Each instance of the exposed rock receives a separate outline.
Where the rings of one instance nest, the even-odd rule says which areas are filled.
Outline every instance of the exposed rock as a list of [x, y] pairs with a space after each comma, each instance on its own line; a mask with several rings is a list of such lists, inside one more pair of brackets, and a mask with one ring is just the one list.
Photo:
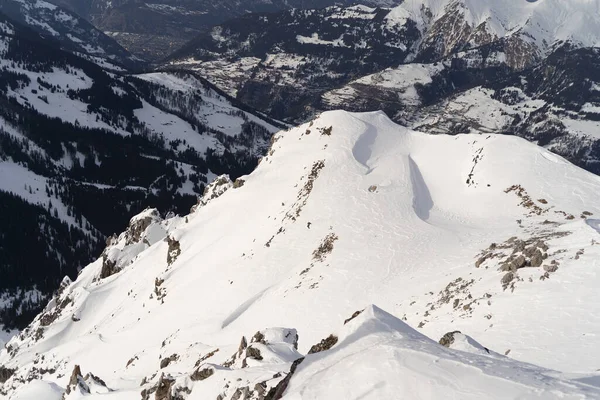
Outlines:
[[77, 384], [80, 377], [82, 377], [82, 373], [79, 365], [75, 365], [75, 366], [73, 370], [69, 381], [69, 385], [75, 385]]
[[347, 319], [344, 321], [344, 325], [346, 324], [361, 314], [364, 310], [363, 308], [363, 310], [359, 310], [354, 312], [351, 317]]
[[478, 259], [475, 263], [475, 267], [478, 268], [490, 257], [488, 256], [492, 253], [488, 253], [478, 258]]
[[90, 393], [90, 390], [82, 375], [82, 373], [79, 365], [75, 365], [70, 378], [64, 394], [63, 395], [63, 399], [69, 394], [73, 392], [78, 389], [82, 393]]
[[264, 334], [259, 331], [257, 332], [256, 332], [252, 339], [252, 343], [259, 343], [266, 344]]
[[246, 336], [242, 336], [242, 338], [238, 347], [238, 356], [240, 356], [244, 351], [247, 347], [247, 341], [245, 337]]
[[264, 400], [266, 395], [267, 395], [266, 388], [267, 390], [267, 386], [266, 382], [260, 382], [254, 385], [254, 392], [256, 392], [259, 400]]
[[251, 358], [257, 360], [263, 360], [260, 350], [254, 347], [251, 346], [246, 349], [246, 356], [247, 358]]
[[320, 128], [321, 134], [323, 136], [331, 136], [332, 130], [332, 126], [331, 126], [324, 128]]
[[137, 243], [140, 241], [141, 236], [144, 232], [153, 222], [161, 220], [160, 214], [157, 209], [146, 209], [142, 214], [145, 216], [139, 218], [135, 217], [131, 219], [130, 224], [126, 232], [126, 245]]
[[245, 180], [239, 178], [233, 183], [233, 187], [234, 189], [242, 187], [245, 184]]
[[313, 253], [313, 259], [317, 261], [323, 261], [327, 256], [327, 255], [331, 253], [333, 249], [335, 241], [339, 239], [334, 233], [330, 233], [325, 237], [323, 241], [320, 245]]
[[525, 242], [521, 240], [517, 240], [514, 244], [513, 253], [522, 252], [525, 250]]
[[246, 386], [247, 387], [237, 388], [235, 392], [231, 398], [231, 400], [245, 400], [250, 399], [251, 395], [249, 388]]
[[[247, 348], [248, 345], [245, 336], [242, 336], [237, 352], [232, 355], [229, 359], [222, 364], [222, 365], [226, 367], [230, 367], [235, 363], [237, 359], [241, 358]], [[244, 362], [245, 364], [245, 359]]]
[[[541, 215], [547, 211], [538, 206], [532, 199], [524, 188], [520, 185], [513, 185], [505, 190], [504, 192], [507, 193], [513, 192], [521, 199], [521, 203], [519, 205], [529, 210], [529, 215]], [[522, 249], [518, 251], [522, 251]]]
[[164, 283], [164, 279], [156, 277], [155, 279], [155, 283], [154, 294], [156, 295], [156, 299], [160, 301], [161, 301], [165, 298], [167, 293], [166, 288], [160, 286]]
[[190, 379], [193, 381], [202, 381], [208, 378], [214, 374], [214, 370], [211, 368], [205, 368], [201, 369], [198, 369], [191, 374]]
[[504, 264], [501, 265], [500, 270], [503, 271], [515, 271], [518, 269], [525, 267], [527, 263], [525, 256], [521, 255], [517, 257], [516, 258], [507, 260]]
[[549, 278], [550, 276], [548, 271], [547, 271], [545, 272], [544, 273], [544, 274], [540, 276], [540, 280], [543, 281]]
[[203, 362], [215, 355], [219, 350], [218, 348], [214, 350], [201, 357], [196, 362], [194, 366], [196, 367], [200, 366]]
[[175, 381], [174, 379], [162, 373], [160, 376], [155, 394], [155, 400], [172, 400], [171, 392], [171, 388]]
[[530, 262], [529, 262], [531, 267], [536, 268], [540, 267], [542, 264], [544, 259], [546, 258], [539, 249], [536, 249], [534, 254], [531, 257]]
[[9, 379], [13, 376], [12, 375], [17, 371], [14, 369], [10, 369], [3, 366], [0, 366], [0, 383], [4, 383]]
[[221, 196], [228, 190], [233, 187], [233, 183], [228, 175], [220, 175], [208, 185], [206, 187], [201, 198], [199, 199], [197, 204], [192, 207], [190, 211], [192, 213], [196, 211], [200, 207], [204, 206], [213, 200]]
[[324, 339], [319, 343], [315, 345], [312, 346], [308, 353], [308, 354], [312, 354], [317, 353], [331, 349], [338, 341], [337, 337], [333, 335], [330, 335], [330, 336]]
[[179, 241], [176, 240], [170, 236], [167, 236], [166, 240], [168, 244], [167, 263], [169, 266], [175, 262], [178, 257], [181, 253], [180, 245]]
[[297, 196], [297, 200], [283, 218], [284, 220], [288, 219], [292, 221], [296, 221], [297, 217], [299, 217], [301, 213], [303, 208], [306, 204], [314, 186], [314, 182], [315, 182], [319, 175], [321, 170], [325, 167], [325, 160], [319, 160], [314, 163], [308, 176], [306, 182], [302, 188], [299, 192]]
[[288, 386], [290, 381], [294, 374], [297, 368], [304, 360], [304, 358], [299, 358], [293, 362], [290, 368], [290, 371], [283, 380], [278, 383], [274, 390], [270, 391], [266, 397], [265, 395], [265, 400], [280, 400], [282, 397]]
[[56, 292], [55, 297], [60, 297], [68, 287], [72, 284], [72, 280], [67, 276], [65, 276], [61, 282], [61, 283], [57, 291]]
[[57, 305], [53, 308], [43, 313], [40, 318], [40, 326], [44, 327], [48, 326], [58, 319], [62, 313], [62, 312], [67, 306], [73, 302], [73, 298], [66, 296], [63, 300], [59, 301], [59, 299], [55, 298]]
[[87, 383], [93, 382], [98, 385], [102, 386], [107, 387], [105, 381], [91, 373], [88, 373], [84, 376], [83, 380]]
[[552, 265], [544, 265], [543, 267], [544, 271], [549, 272], [547, 273], [552, 273], [557, 271], [558, 269], [558, 265], [554, 264], [550, 264]]
[[504, 289], [506, 289], [510, 283], [514, 280], [515, 276], [516, 275], [512, 272], [507, 272], [509, 273], [505, 274], [501, 280], [502, 285]]
[[126, 368], [127, 368], [133, 364], [136, 360], [139, 360], [138, 356], [133, 356], [135, 357], [130, 358], [126, 364]]
[[459, 334], [462, 332], [458, 331], [447, 332], [439, 341], [439, 345], [440, 343], [441, 345], [449, 348], [454, 342], [455, 338], [454, 337], [455, 334]]
[[102, 253], [102, 261], [103, 259], [101, 270], [100, 272], [99, 279], [104, 279], [117, 273], [119, 270], [116, 266], [116, 261], [111, 260], [106, 253]]
[[170, 363], [175, 361], [179, 359], [179, 356], [176, 354], [172, 354], [172, 355], [168, 357], [161, 360], [160, 365], [160, 369], [166, 368]]

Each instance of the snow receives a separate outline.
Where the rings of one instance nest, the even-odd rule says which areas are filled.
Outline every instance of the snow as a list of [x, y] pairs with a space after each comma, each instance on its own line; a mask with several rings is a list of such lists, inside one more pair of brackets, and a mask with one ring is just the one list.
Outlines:
[[600, 220], [596, 219], [587, 219], [586, 222], [590, 227], [600, 233]]
[[485, 356], [449, 351], [414, 330], [399, 320], [376, 307], [370, 305], [362, 314], [345, 326], [340, 335], [338, 344], [326, 354], [309, 355], [299, 367], [284, 398], [292, 400], [325, 398], [330, 399], [390, 399], [394, 398], [425, 399], [459, 398], [464, 399], [536, 399], [593, 398], [598, 392], [581, 384], [573, 384], [567, 389], [564, 381], [550, 376], [544, 370], [507, 359], [494, 359]]
[[46, 190], [47, 178], [36, 174], [24, 167], [11, 161], [0, 161], [0, 181], [1, 183], [0, 190], [11, 193], [23, 199], [31, 204], [41, 206], [47, 209], [49, 203], [52, 204], [53, 209], [56, 209], [59, 218], [70, 225], [75, 226], [87, 232], [85, 217], [82, 229], [77, 223], [74, 216], [70, 216], [68, 212], [67, 207], [58, 197], [47, 195]]
[[66, 42], [71, 42], [79, 52], [90, 53], [84, 57], [100, 65], [111, 64], [111, 61], [118, 61], [122, 63], [133, 61], [143, 61], [136, 57], [128, 54], [116, 42], [112, 42], [99, 31], [95, 29], [90, 31], [89, 25], [75, 14], [43, 0], [3, 0], [10, 3], [9, 7], [14, 12], [13, 17], [19, 19], [23, 18], [28, 26]]
[[[87, 104], [79, 100], [70, 98], [67, 94], [68, 89], [79, 90], [90, 88], [94, 82], [82, 70], [71, 68], [69, 73], [63, 69], [53, 68], [51, 72], [34, 72], [23, 68], [18, 65], [12, 68], [10, 60], [0, 60], [0, 66], [6, 66], [15, 72], [27, 75], [30, 79], [31, 83], [23, 88], [8, 91], [20, 104], [32, 106], [37, 112], [50, 117], [57, 117], [66, 122], [92, 128], [106, 129], [126, 136], [130, 134], [122, 128], [109, 125], [101, 120], [96, 121], [96, 113], [88, 113]], [[38, 78], [57, 87], [61, 90], [52, 91], [46, 89], [37, 83]]]
[[13, 400], [29, 400], [33, 399], [56, 400], [61, 400], [63, 391], [59, 386], [54, 383], [48, 382], [41, 380], [35, 380], [30, 382], [18, 389], [10, 399]]
[[9, 24], [4, 22], [0, 22], [0, 33], [2, 33], [4, 35], [10, 35], [14, 34], [14, 27]]
[[[186, 141], [188, 145], [202, 154], [210, 147], [214, 149], [220, 149], [221, 145], [213, 136], [201, 135], [187, 122], [172, 114], [167, 113], [151, 105], [143, 100], [143, 107], [134, 111], [134, 115], [140, 120], [145, 122], [146, 127], [152, 132], [163, 136], [166, 140], [170, 141], [175, 140]], [[178, 150], [184, 151], [186, 147], [183, 143], [179, 145]]]
[[[559, 120], [565, 125], [569, 132], [579, 136], [587, 136], [591, 137], [595, 139], [600, 139], [600, 122], [598, 121], [582, 119], [576, 119], [564, 117]], [[581, 111], [594, 112], [588, 108], [588, 109]], [[597, 109], [600, 111], [600, 108]]]
[[338, 11], [336, 6], [330, 9], [336, 11], [327, 16], [327, 19], [334, 19], [332, 20], [341, 19], [372, 19], [375, 17], [377, 9], [368, 7], [363, 5], [354, 6], [343, 8]]
[[[246, 120], [254, 122], [264, 127], [271, 132], [275, 133], [277, 128], [253, 114], [238, 109], [232, 105], [230, 101], [213, 90], [204, 86], [199, 80], [189, 77], [183, 78], [167, 73], [162, 73], [158, 72], [139, 75], [136, 75], [138, 78], [164, 86], [173, 90], [190, 94], [200, 94], [202, 101], [199, 111], [195, 115], [202, 123], [211, 128], [224, 133], [229, 136], [234, 136], [240, 133]], [[244, 117], [237, 115], [234, 114], [241, 113]]]
[[404, 25], [407, 18], [415, 20], [420, 31], [426, 33], [432, 25], [450, 12], [455, 12], [462, 16], [462, 20], [473, 28], [483, 25], [485, 30], [494, 37], [499, 38], [515, 35], [528, 42], [533, 41], [540, 50], [548, 51], [556, 44], [567, 41], [586, 47], [592, 47], [600, 45], [600, 3], [596, 0], [586, 0], [564, 1], [558, 0], [528, 1], [498, 0], [492, 1], [470, 0], [407, 0], [397, 7], [386, 17], [387, 23]]
[[29, 15], [25, 15], [25, 20], [28, 25], [37, 26], [38, 26], [51, 35], [56, 37], [61, 35], [55, 29], [50, 26], [47, 22], [38, 20], [34, 18]]
[[349, 47], [344, 44], [343, 39], [343, 34], [337, 39], [330, 41], [320, 39], [318, 33], [314, 33], [309, 37], [298, 35], [296, 37], [298, 43], [305, 44], [329, 45], [336, 47]]
[[[426, 135], [392, 123], [382, 112], [357, 114], [337, 111], [324, 113], [310, 123], [277, 134], [273, 146], [254, 172], [188, 215], [155, 222], [141, 236], [149, 239], [120, 248], [123, 270], [99, 281], [102, 258], [86, 267], [58, 300], [70, 298], [72, 302], [52, 301], [47, 312], [65, 307], [37, 340], [34, 333], [41, 326], [39, 317], [22, 337], [9, 342], [17, 350], [14, 357], [1, 350], [0, 364], [19, 371], [1, 387], [11, 393], [23, 386], [20, 380], [33, 368], [57, 368], [42, 378], [65, 388], [74, 364], [102, 378], [113, 391], [102, 395], [105, 399], [134, 398], [157, 383], [162, 371], [175, 379], [175, 388], [190, 388], [189, 399], [231, 398], [236, 388], [267, 382], [272, 388], [289, 370], [293, 361], [332, 333], [340, 339], [329, 351], [307, 355], [292, 378], [283, 399], [406, 398], [415, 399], [600, 398], [597, 367], [600, 346], [599, 241], [597, 229], [599, 178], [520, 138], [498, 135]], [[545, 266], [554, 260], [561, 265], [545, 279], [543, 266], [518, 269], [514, 288], [502, 289], [499, 258], [490, 258], [477, 269], [474, 262], [491, 243], [502, 244], [514, 236], [528, 241], [542, 235], [548, 247]], [[266, 332], [267, 341], [251, 343], [265, 355], [264, 360], [236, 358], [229, 367], [222, 364], [237, 352], [242, 335], [249, 344], [256, 331]], [[449, 349], [435, 343], [444, 333], [459, 330], [466, 336]], [[189, 379], [196, 368], [214, 369], [214, 375], [200, 382]], [[538, 215], [516, 192], [506, 190], [519, 184], [540, 211]], [[464, 290], [443, 298], [453, 282], [465, 282]], [[298, 349], [283, 339], [294, 328], [299, 336]], [[160, 369], [159, 362], [175, 353], [179, 358]], [[166, 256], [180, 249], [177, 259], [168, 266]], [[496, 354], [483, 354], [475, 339]], [[356, 310], [364, 310], [358, 317], [343, 324]]]
[[3, 349], [4, 345], [18, 332], [14, 331], [6, 332], [2, 326], [0, 324], [0, 347], [2, 347]]

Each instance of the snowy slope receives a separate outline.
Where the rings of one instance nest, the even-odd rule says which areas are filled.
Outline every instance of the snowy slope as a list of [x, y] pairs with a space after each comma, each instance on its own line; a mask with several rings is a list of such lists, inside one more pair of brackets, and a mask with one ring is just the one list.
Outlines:
[[[167, 393], [188, 399], [247, 398], [288, 387], [283, 398], [412, 398], [437, 399], [442, 393], [448, 398], [600, 398], [598, 363], [600, 313], [598, 297], [600, 246], [597, 197], [599, 178], [520, 138], [497, 135], [425, 135], [394, 124], [381, 113], [326, 112], [313, 122], [277, 134], [270, 150], [253, 173], [232, 183], [223, 176], [209, 187], [201, 204], [188, 216], [160, 220], [151, 210], [132, 220], [127, 231], [111, 240], [102, 258], [85, 268], [72, 285], [67, 283], [42, 314], [0, 353], [0, 369], [8, 377], [0, 389], [5, 398], [32, 398], [27, 391], [44, 390], [60, 396], [69, 385], [68, 399], [91, 392], [90, 398], [138, 398], [140, 391], [161, 400]], [[435, 339], [456, 329], [475, 338], [492, 352], [459, 334], [449, 351], [421, 334]], [[355, 311], [365, 309], [359, 316], [342, 325]], [[367, 305], [376, 304], [397, 318]], [[284, 382], [290, 368], [297, 371]]]
[[[0, 324], [11, 328], [24, 328], [51, 296], [65, 274], [75, 278], [78, 270], [97, 257], [102, 250], [105, 238], [124, 229], [130, 217], [150, 205], [164, 212], [187, 213], [208, 182], [224, 172], [236, 177], [250, 172], [269, 145], [271, 136], [281, 125], [226, 96], [196, 75], [181, 72], [132, 75], [66, 49], [55, 41], [13, 22], [0, 12], [0, 205], [0, 226], [4, 227], [0, 240]], [[41, 1], [31, 3], [26, 11], [45, 9], [57, 16], [61, 10]], [[66, 19], [56, 22], [68, 31], [77, 21]], [[36, 298], [27, 293], [39, 293]]]
[[73, 12], [43, 0], [4, 0], [0, 5], [0, 11], [16, 22], [58, 43], [66, 50], [76, 52], [96, 62], [112, 69], [133, 68], [141, 68], [145, 63], [139, 58], [132, 55], [115, 41]]

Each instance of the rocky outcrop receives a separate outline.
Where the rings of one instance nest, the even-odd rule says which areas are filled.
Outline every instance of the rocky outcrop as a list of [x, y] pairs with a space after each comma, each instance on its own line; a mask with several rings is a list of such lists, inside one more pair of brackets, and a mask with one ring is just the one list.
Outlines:
[[163, 373], [160, 376], [156, 389], [154, 399], [157, 400], [173, 400], [171, 393], [171, 388], [175, 381], [173, 378]]
[[285, 392], [298, 366], [303, 362], [305, 358], [304, 357], [296, 360], [292, 363], [289, 373], [285, 377], [275, 388], [269, 396], [264, 398], [266, 400], [280, 400]]
[[128, 227], [125, 233], [125, 238], [126, 240], [125, 245], [129, 245], [140, 242], [141, 236], [150, 225], [154, 223], [162, 221], [160, 214], [157, 209], [147, 209], [138, 215], [132, 218]]
[[359, 310], [355, 312], [354, 312], [351, 317], [350, 317], [344, 321], [344, 325], [348, 323], [360, 315], [364, 310]]
[[214, 369], [210, 368], [201, 368], [203, 369], [198, 369], [191, 374], [190, 379], [193, 381], [201, 381], [206, 379], [210, 377], [214, 374]]
[[161, 359], [160, 364], [160, 369], [163, 369], [170, 365], [173, 362], [178, 360], [179, 358], [180, 357], [176, 354], [172, 354], [171, 356]]
[[439, 345], [440, 344], [445, 347], [450, 347], [454, 342], [454, 336], [455, 334], [459, 334], [462, 332], [458, 331], [447, 332], [439, 341]]
[[167, 235], [166, 229], [161, 225], [163, 219], [157, 209], [148, 208], [132, 218], [126, 230], [118, 236], [112, 236], [107, 239], [107, 246], [101, 254], [102, 264], [100, 271], [96, 279], [99, 280], [107, 278], [119, 272], [125, 267], [142, 251]]
[[338, 341], [338, 337], [333, 335], [330, 335], [319, 343], [312, 346], [309, 351], [308, 354], [312, 354], [321, 352], [326, 351], [332, 348]]
[[98, 278], [100, 279], [104, 279], [115, 274], [120, 271], [120, 269], [116, 267], [116, 261], [109, 258], [108, 254], [104, 253], [101, 255], [102, 259], [102, 265], [100, 273]]
[[88, 386], [85, 382], [79, 365], [75, 365], [70, 377], [69, 382], [66, 388], [65, 393], [62, 398], [65, 399], [73, 392], [78, 391], [85, 394], [89, 394], [90, 390]]
[[170, 236], [167, 236], [166, 240], [168, 244], [167, 259], [167, 265], [169, 266], [174, 263], [181, 253], [180, 242], [176, 240]]
[[3, 366], [0, 366], [0, 383], [4, 383], [5, 382], [12, 377], [16, 370], [14, 369], [7, 368]]
[[219, 197], [225, 193], [229, 189], [234, 187], [234, 184], [229, 177], [229, 175], [221, 175], [216, 178], [208, 185], [205, 188], [204, 192], [202, 196], [198, 201], [198, 203], [191, 208], [190, 212], [193, 213], [200, 207], [204, 206], [213, 200]]

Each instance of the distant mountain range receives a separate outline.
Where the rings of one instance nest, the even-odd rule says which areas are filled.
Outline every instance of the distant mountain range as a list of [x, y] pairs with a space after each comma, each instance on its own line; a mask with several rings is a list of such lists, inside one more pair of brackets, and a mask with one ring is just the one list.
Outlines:
[[429, 132], [461, 133], [466, 132], [498, 132], [521, 136], [552, 149], [575, 163], [596, 173], [600, 172], [600, 146], [597, 135], [600, 105], [599, 53], [596, 46], [600, 43], [600, 19], [597, 1], [560, 2], [551, 0], [534, 2], [445, 0], [441, 1], [406, 1], [394, 8], [384, 9], [361, 6], [328, 8], [308, 11], [287, 11], [266, 15], [251, 14], [222, 24], [201, 35], [173, 54], [167, 64], [170, 68], [193, 69], [229, 94], [275, 117], [297, 123], [322, 110], [342, 108], [353, 111], [385, 110], [395, 121]]
[[[159, 61], [199, 34], [206, 32], [214, 25], [248, 13], [269, 12], [295, 8], [304, 9], [319, 8], [336, 4], [351, 5], [354, 1], [314, 0], [225, 0], [216, 2], [204, 0], [160, 0], [145, 2], [134, 0], [55, 0], [56, 4], [62, 5], [90, 21], [98, 28], [114, 37], [120, 43], [133, 53], [150, 61]], [[365, 4], [373, 6], [393, 6], [398, 0], [367, 0]]]

